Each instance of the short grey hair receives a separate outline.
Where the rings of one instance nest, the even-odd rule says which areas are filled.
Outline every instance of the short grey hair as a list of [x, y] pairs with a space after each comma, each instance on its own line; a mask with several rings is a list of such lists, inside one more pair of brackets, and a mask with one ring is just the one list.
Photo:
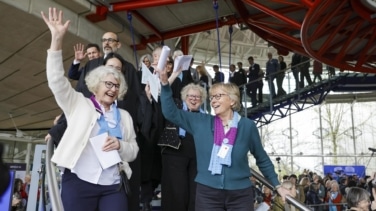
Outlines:
[[370, 200], [370, 196], [369, 192], [368, 192], [364, 189], [356, 187], [351, 187], [348, 191], [346, 196], [346, 200], [349, 208], [352, 207], [357, 207], [359, 202], [364, 200], [368, 201]]
[[207, 93], [205, 89], [201, 86], [197, 84], [191, 83], [185, 86], [184, 86], [181, 92], [181, 98], [183, 102], [187, 99], [187, 95], [190, 89], [191, 90], [198, 90], [200, 92], [201, 100], [201, 104], [205, 101], [207, 97]]
[[108, 75], [112, 74], [118, 82], [120, 85], [119, 89], [118, 100], [121, 100], [126, 93], [128, 88], [123, 73], [117, 70], [112, 67], [106, 66], [99, 66], [93, 70], [85, 77], [85, 81], [88, 88], [88, 90], [94, 94], [96, 93], [99, 87], [99, 85], [102, 81], [102, 79]]
[[222, 83], [217, 83], [213, 84], [209, 91], [210, 95], [212, 95], [213, 91], [217, 89], [221, 89], [228, 94], [229, 98], [234, 101], [235, 104], [232, 106], [232, 110], [235, 111], [240, 111], [241, 108], [240, 97], [239, 87], [236, 85], [232, 83], [226, 83], [220, 82]]

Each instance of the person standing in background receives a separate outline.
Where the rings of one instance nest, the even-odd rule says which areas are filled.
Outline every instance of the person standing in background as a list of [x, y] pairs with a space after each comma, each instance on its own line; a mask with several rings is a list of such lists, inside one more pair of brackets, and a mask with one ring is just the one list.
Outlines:
[[309, 73], [310, 62], [310, 58], [305, 56], [301, 56], [300, 65], [299, 64], [300, 74], [300, 88], [303, 88], [305, 86], [304, 79], [304, 77], [307, 81], [308, 85], [312, 85], [313, 83], [311, 79], [310, 72]]
[[285, 62], [284, 63], [284, 58], [281, 56], [278, 57], [280, 68], [280, 69], [276, 76], [277, 88], [277, 94], [278, 98], [280, 96], [286, 95], [286, 91], [283, 88], [283, 81], [285, 77], [285, 73], [287, 66]]
[[242, 85], [246, 84], [246, 78], [245, 78], [243, 73], [241, 72], [236, 72], [236, 66], [233, 64], [231, 64], [230, 67], [230, 73], [229, 82], [233, 83], [239, 87], [240, 97], [241, 102], [243, 100], [242, 95], [243, 97], [243, 93], [244, 87]]
[[220, 72], [219, 70], [219, 66], [217, 65], [213, 65], [213, 70], [215, 73], [214, 79], [213, 80], [213, 84], [217, 83], [224, 82], [224, 76], [223, 72]]
[[321, 75], [323, 71], [323, 67], [322, 63], [316, 60], [314, 60], [313, 65], [313, 76], [314, 74], [313, 84], [314, 82], [315, 84], [317, 77], [319, 81], [322, 81], [322, 79]]
[[270, 94], [272, 98], [274, 98], [276, 97], [276, 93], [275, 89], [274, 80], [276, 77], [277, 72], [280, 70], [279, 63], [277, 59], [273, 59], [273, 56], [271, 52], [270, 52], [266, 55], [268, 56], [268, 60], [266, 63], [266, 76], [265, 80], [269, 81], [268, 82]]
[[294, 53], [292, 57], [292, 60], [290, 65], [291, 65], [292, 72], [295, 80], [295, 89], [296, 91], [299, 87], [299, 64], [301, 59], [299, 54], [295, 53]]

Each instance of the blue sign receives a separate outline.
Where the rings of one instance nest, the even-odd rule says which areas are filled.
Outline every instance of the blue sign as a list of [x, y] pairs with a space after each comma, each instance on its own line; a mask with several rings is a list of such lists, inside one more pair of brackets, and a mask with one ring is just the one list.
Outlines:
[[357, 175], [360, 179], [360, 177], [364, 177], [366, 171], [365, 166], [357, 165], [348, 166], [342, 165], [324, 165], [324, 175], [331, 174], [333, 178], [337, 178], [345, 175], [349, 176], [353, 175]]

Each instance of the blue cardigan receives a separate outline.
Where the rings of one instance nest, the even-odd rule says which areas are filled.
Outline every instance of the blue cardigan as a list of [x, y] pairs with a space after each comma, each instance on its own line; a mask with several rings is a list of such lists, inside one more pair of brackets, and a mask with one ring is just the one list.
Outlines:
[[197, 175], [195, 181], [199, 183], [216, 189], [235, 190], [244, 189], [251, 186], [250, 175], [250, 169], [248, 163], [248, 151], [255, 157], [257, 166], [261, 172], [272, 185], [279, 185], [277, 174], [275, 173], [274, 166], [269, 157], [262, 146], [258, 131], [253, 121], [246, 118], [241, 118], [238, 124], [238, 130], [236, 140], [232, 152], [232, 166], [223, 166], [221, 175], [212, 175], [208, 169], [214, 140], [214, 116], [207, 114], [188, 112], [183, 111], [177, 108], [173, 101], [171, 89], [169, 85], [162, 85], [161, 90], [161, 99], [162, 111], [165, 118], [184, 129], [194, 137], [196, 149], [197, 163]]

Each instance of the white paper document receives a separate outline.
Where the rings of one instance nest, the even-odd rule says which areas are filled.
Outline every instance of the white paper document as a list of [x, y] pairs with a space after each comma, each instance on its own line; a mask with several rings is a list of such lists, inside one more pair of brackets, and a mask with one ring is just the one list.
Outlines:
[[167, 62], [167, 59], [170, 54], [170, 48], [167, 46], [163, 46], [159, 59], [157, 67], [160, 70], [164, 70], [165, 67]]
[[181, 55], [183, 56], [179, 56], [175, 58], [174, 63], [174, 70], [173, 70], [174, 72], [180, 70], [178, 69], [182, 68], [182, 70], [187, 70], [189, 69], [192, 58], [192, 55]]
[[142, 64], [142, 76], [141, 83], [144, 84], [149, 84], [151, 94], [155, 101], [158, 102], [158, 95], [160, 87], [160, 81], [157, 75], [154, 74], [150, 72], [150, 71], [146, 66], [145, 64]]
[[121, 160], [120, 155], [119, 155], [117, 150], [113, 150], [108, 152], [102, 150], [103, 144], [104, 146], [105, 141], [108, 136], [108, 133], [105, 133], [98, 135], [89, 139], [91, 144], [98, 159], [102, 168], [105, 169], [114, 165], [120, 162], [121, 162]]
[[151, 74], [152, 76], [152, 74], [147, 66], [142, 62], [142, 74], [141, 83], [143, 84], [147, 84], [148, 81], [150, 77]]

